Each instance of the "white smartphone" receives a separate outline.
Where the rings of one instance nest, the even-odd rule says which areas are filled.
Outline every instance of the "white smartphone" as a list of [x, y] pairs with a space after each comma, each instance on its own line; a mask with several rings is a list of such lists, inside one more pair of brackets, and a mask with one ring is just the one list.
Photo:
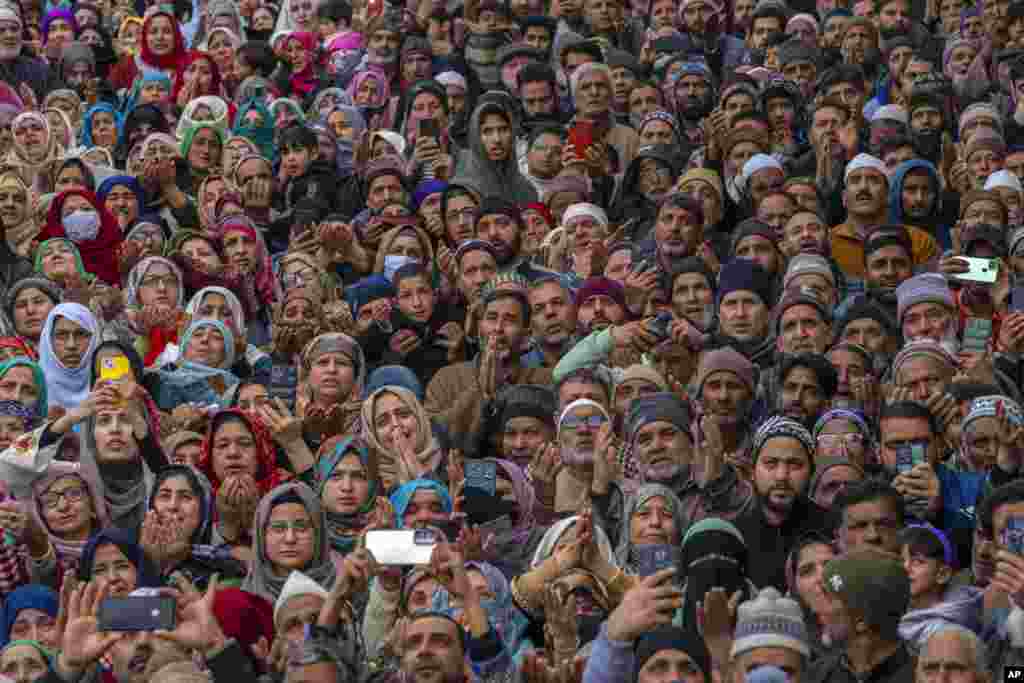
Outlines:
[[432, 553], [438, 541], [437, 534], [432, 529], [416, 529], [412, 530], [373, 530], [366, 533], [365, 540], [365, 547], [371, 553], [378, 564], [391, 566], [422, 565], [429, 564]]
[[998, 276], [1000, 265], [1000, 260], [959, 256], [956, 258], [968, 262], [970, 270], [963, 273], [954, 274], [953, 277], [957, 279], [988, 284], [993, 284], [996, 280]]

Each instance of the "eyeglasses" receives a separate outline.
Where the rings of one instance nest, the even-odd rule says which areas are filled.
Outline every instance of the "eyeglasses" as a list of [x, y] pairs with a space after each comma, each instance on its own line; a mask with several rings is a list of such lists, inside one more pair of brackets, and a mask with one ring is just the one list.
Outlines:
[[849, 433], [845, 434], [822, 434], [817, 437], [817, 442], [820, 447], [828, 448], [843, 445], [848, 447], [861, 446], [864, 441], [863, 435], [859, 433]]
[[571, 430], [577, 430], [584, 426], [592, 428], [598, 428], [607, 420], [602, 414], [595, 414], [584, 417], [569, 415], [562, 422], [562, 427]]
[[71, 487], [62, 491], [47, 492], [41, 496], [41, 501], [46, 509], [56, 509], [60, 503], [61, 499], [66, 499], [69, 503], [74, 503], [82, 500], [85, 494], [85, 488], [80, 487]]
[[297, 535], [306, 535], [312, 533], [314, 527], [312, 523], [306, 520], [295, 520], [293, 521], [276, 521], [269, 524], [267, 528], [268, 535], [281, 536], [285, 536], [290, 528]]

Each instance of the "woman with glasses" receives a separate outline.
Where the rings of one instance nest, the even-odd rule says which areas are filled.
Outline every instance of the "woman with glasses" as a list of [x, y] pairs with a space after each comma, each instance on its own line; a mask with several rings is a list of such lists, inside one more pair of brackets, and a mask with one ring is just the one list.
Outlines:
[[301, 483], [288, 483], [275, 488], [263, 497], [256, 512], [255, 534], [252, 563], [242, 588], [275, 603], [289, 575], [299, 570], [326, 590], [331, 588], [337, 575], [336, 566], [340, 566], [341, 558], [330, 549], [324, 515], [319, 499], [310, 487]]

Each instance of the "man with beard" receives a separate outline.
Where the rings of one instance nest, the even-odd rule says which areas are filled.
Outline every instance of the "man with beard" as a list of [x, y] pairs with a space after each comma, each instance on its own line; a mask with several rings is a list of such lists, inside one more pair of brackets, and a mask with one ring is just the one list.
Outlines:
[[700, 248], [704, 243], [704, 220], [703, 207], [699, 201], [684, 193], [674, 193], [664, 200], [658, 211], [653, 230], [653, 246], [650, 239], [641, 245], [641, 251], [648, 252], [652, 251], [658, 269], [664, 273], [669, 273], [684, 259], [691, 256], [704, 256]]
[[[832, 253], [850, 282], [861, 281], [865, 275], [864, 241], [871, 227], [885, 222], [888, 211], [888, 197], [889, 183], [887, 171], [883, 162], [878, 158], [862, 153], [847, 164], [844, 174], [845, 188], [843, 192], [843, 203], [847, 210], [848, 220], [833, 229], [831, 241]], [[938, 257], [939, 249], [935, 238], [923, 230], [907, 225], [906, 230], [911, 239], [913, 263], [916, 267]]]
[[694, 144], [704, 143], [702, 121], [713, 111], [715, 100], [715, 83], [713, 75], [706, 64], [702, 62], [683, 62], [676, 82], [671, 91], [676, 113], [681, 123], [686, 137]]
[[558, 362], [573, 345], [577, 326], [577, 310], [572, 293], [558, 276], [553, 275], [538, 280], [531, 284], [528, 294], [531, 311], [533, 347], [523, 358], [523, 367], [539, 367], [554, 368]]
[[700, 333], [707, 333], [713, 324], [715, 313], [714, 304], [717, 284], [717, 280], [705, 261], [698, 257], [688, 257], [680, 261], [670, 275], [672, 312], [676, 319], [684, 319]]
[[750, 556], [758, 559], [748, 566], [749, 579], [757, 586], [773, 586], [780, 590], [786, 590], [785, 561], [794, 542], [807, 534], [818, 533], [831, 537], [831, 530], [827, 512], [807, 498], [806, 493], [814, 467], [814, 440], [809, 431], [798, 422], [787, 417], [775, 415], [764, 422], [754, 434], [752, 448], [754, 493], [734, 522], [746, 540]]
[[802, 353], [786, 358], [780, 363], [780, 390], [776, 400], [779, 412], [790, 418], [799, 422], [809, 429], [813, 428], [819, 418], [829, 407], [838, 383], [838, 377], [835, 369], [825, 356], [815, 353]]
[[497, 265], [496, 252], [490, 243], [480, 240], [468, 240], [460, 245], [455, 255], [456, 286], [463, 302], [467, 307], [478, 301], [485, 283], [492, 279], [497, 272]]
[[37, 98], [41, 101], [48, 92], [58, 87], [52, 80], [51, 71], [46, 63], [23, 52], [24, 34], [24, 19], [18, 12], [17, 5], [7, 4], [0, 8], [0, 79], [17, 91], [23, 83], [31, 88]]
[[481, 597], [476, 587], [466, 577], [466, 569], [460, 554], [450, 549], [444, 556], [453, 558], [443, 563], [454, 568], [450, 589], [464, 600], [463, 617], [467, 624], [466, 630], [450, 616], [442, 612], [422, 611], [412, 615], [404, 629], [400, 669], [403, 679], [412, 683], [466, 683], [467, 655], [474, 668], [488, 666], [493, 670], [502, 657], [506, 658], [506, 666], [511, 666], [511, 659], [505, 654], [501, 639], [490, 625], [480, 603]]
[[[497, 420], [486, 420], [485, 430], [481, 432], [481, 439], [497, 438], [494, 447], [497, 456], [515, 463], [525, 470], [534, 459], [541, 445], [552, 442], [555, 436], [556, 397], [548, 387], [523, 385], [510, 387], [502, 391], [496, 403]], [[493, 426], [493, 430], [487, 430], [486, 426]]]
[[651, 225], [658, 214], [659, 204], [672, 189], [677, 173], [675, 148], [664, 144], [649, 144], [639, 148], [636, 157], [626, 170], [615, 201], [610, 212], [613, 222], [620, 224], [634, 220], [631, 234], [622, 236], [638, 242], [648, 238]]
[[[984, 283], [963, 282], [958, 290], [954, 292], [954, 301], [962, 318], [984, 318], [992, 321], [992, 336], [997, 339], [1005, 315], [997, 309], [992, 286]], [[988, 259], [1002, 259], [1004, 263], [1007, 256], [1005, 230], [997, 226], [984, 223], [963, 228], [960, 237], [961, 251], [962, 257]], [[966, 264], [958, 256], [943, 258], [939, 266], [941, 272], [952, 274], [966, 270]]]
[[559, 124], [563, 118], [559, 106], [556, 74], [549, 64], [529, 62], [517, 74], [518, 91], [523, 107], [524, 114], [522, 124], [527, 131], [536, 124]]
[[746, 36], [746, 47], [752, 50], [765, 50], [768, 45], [768, 38], [776, 34], [784, 34], [785, 28], [789, 15], [785, 5], [774, 0], [764, 0], [758, 3], [752, 15], [751, 27]]
[[711, 73], [721, 73], [730, 72], [749, 55], [742, 40], [724, 33], [724, 5], [718, 0], [684, 0], [679, 7], [679, 13], [683, 20], [686, 36], [693, 46], [687, 52], [702, 53]]
[[558, 28], [556, 18], [536, 14], [528, 16], [520, 21], [520, 27], [524, 42], [534, 48], [544, 53], [544, 63], [550, 62], [554, 39]]
[[477, 237], [491, 244], [497, 256], [497, 265], [500, 273], [515, 272], [531, 282], [543, 277], [552, 275], [552, 272], [535, 266], [521, 254], [523, 226], [521, 214], [517, 206], [502, 197], [490, 196], [483, 199], [477, 211], [475, 224]]
[[906, 280], [896, 289], [897, 307], [897, 320], [904, 338], [907, 342], [919, 339], [929, 339], [948, 347], [949, 353], [956, 353], [959, 348], [957, 337], [959, 323], [953, 295], [944, 276], [938, 273], [922, 273]]
[[910, 581], [906, 571], [897, 556], [870, 550], [862, 550], [830, 560], [824, 570], [823, 587], [832, 607], [827, 617], [823, 641], [839, 648], [837, 652], [824, 656], [811, 664], [803, 683], [838, 683], [851, 680], [870, 680], [879, 683], [907, 683], [914, 680], [915, 661], [899, 633], [899, 624], [910, 603]]
[[470, 434], [479, 429], [485, 403], [496, 396], [498, 389], [504, 385], [519, 384], [549, 384], [552, 380], [551, 370], [543, 368], [528, 369], [521, 366], [520, 356], [525, 347], [530, 323], [530, 307], [526, 295], [519, 291], [495, 288], [484, 295], [478, 330], [481, 350], [477, 358], [441, 368], [428, 385], [424, 405], [429, 415], [444, 423], [452, 434]]
[[699, 481], [705, 484], [722, 476], [722, 470], [737, 464], [744, 467], [749, 466], [751, 437], [755, 414], [756, 367], [734, 348], [724, 347], [702, 353], [695, 387], [698, 410], [701, 417], [698, 426], [705, 442], [697, 444], [699, 454], [710, 454], [716, 457], [706, 457]]
[[562, 162], [565, 139], [564, 130], [559, 126], [554, 124], [535, 127], [530, 133], [527, 139], [527, 150], [525, 156], [525, 168], [521, 168], [523, 174], [534, 186], [539, 195], [544, 196], [547, 192], [551, 182], [562, 170]]
[[824, 304], [830, 317], [832, 312], [838, 304], [838, 291], [835, 271], [832, 264], [824, 257], [811, 253], [799, 253], [790, 260], [783, 278], [783, 290], [797, 290], [812, 295]]
[[917, 150], [924, 159], [935, 165], [942, 162], [946, 147], [951, 141], [946, 131], [947, 111], [944, 100], [938, 93], [925, 92], [920, 88], [914, 87], [909, 101], [908, 112], [910, 134]]
[[943, 216], [940, 211], [940, 200], [943, 191], [941, 179], [936, 168], [930, 162], [920, 159], [912, 159], [899, 164], [892, 172], [890, 179], [889, 206], [889, 222], [916, 226], [929, 232], [943, 248], [951, 247], [950, 226], [943, 224]]
[[864, 293], [851, 294], [839, 307], [838, 316], [844, 316], [846, 311], [856, 304], [862, 302], [869, 303], [888, 316], [894, 322], [898, 316], [896, 292], [898, 287], [913, 275], [912, 247], [909, 234], [903, 225], [881, 225], [871, 230], [864, 241], [865, 263]]
[[592, 332], [604, 330], [623, 323], [627, 315], [625, 292], [621, 284], [602, 276], [589, 278], [583, 282], [577, 294], [578, 318], [578, 327], [582, 337], [589, 336]]
[[606, 61], [612, 72], [612, 83], [613, 109], [618, 123], [629, 125], [629, 102], [630, 94], [636, 86], [640, 83], [640, 79], [646, 72], [630, 52], [611, 48], [606, 56]]
[[765, 270], [755, 262], [744, 259], [734, 259], [723, 266], [719, 274], [718, 311], [719, 327], [715, 336], [721, 342], [717, 345], [735, 347], [754, 363], [764, 368], [768, 367], [774, 362], [775, 340], [770, 331], [770, 305], [773, 300], [771, 279]]

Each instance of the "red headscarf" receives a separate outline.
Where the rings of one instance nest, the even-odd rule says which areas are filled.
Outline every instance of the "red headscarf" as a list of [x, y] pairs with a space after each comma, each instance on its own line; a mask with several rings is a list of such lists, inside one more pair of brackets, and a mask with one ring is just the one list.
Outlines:
[[225, 219], [219, 226], [222, 242], [229, 233], [240, 232], [256, 242], [258, 248], [256, 268], [254, 275], [254, 281], [255, 293], [259, 300], [258, 304], [265, 306], [271, 306], [282, 298], [278, 282], [273, 273], [272, 261], [264, 240], [262, 234], [256, 230], [250, 219], [243, 215], [236, 215]]
[[213, 464], [213, 441], [217, 430], [227, 418], [233, 416], [241, 420], [248, 428], [256, 443], [257, 470], [256, 483], [261, 497], [287, 478], [284, 472], [276, 467], [276, 449], [268, 430], [261, 420], [253, 414], [237, 408], [232, 408], [218, 412], [212, 419], [203, 442], [198, 468], [210, 481], [215, 496], [222, 482], [215, 474]]
[[222, 96], [222, 78], [219, 68], [213, 58], [209, 53], [197, 50], [191, 50], [185, 56], [180, 68], [176, 74], [172, 90], [172, 102], [176, 103], [179, 94], [185, 84], [185, 73], [192, 64], [199, 60], [205, 60], [210, 67], [212, 77], [209, 92], [195, 92], [193, 97], [210, 96]]
[[48, 212], [46, 225], [39, 237], [40, 242], [54, 238], [70, 239], [66, 233], [62, 223], [62, 210], [67, 197], [78, 196], [85, 198], [98, 213], [100, 221], [99, 231], [94, 239], [75, 244], [80, 252], [85, 270], [109, 285], [120, 285], [120, 275], [117, 261], [116, 248], [123, 240], [123, 236], [116, 220], [91, 191], [76, 188], [68, 190], [58, 195], [53, 201]]
[[24, 340], [16, 336], [4, 336], [0, 338], [0, 349], [9, 348], [14, 349], [20, 353], [18, 354], [24, 356], [36, 362], [37, 358], [36, 353], [28, 346]]
[[[186, 45], [177, 20], [171, 12], [162, 9], [153, 12], [146, 17], [143, 24], [140, 41], [140, 59], [145, 65], [162, 70], [171, 70], [178, 72], [183, 68], [186, 57]], [[151, 51], [146, 38], [148, 34], [150, 25], [154, 18], [159, 16], [163, 16], [170, 19], [174, 34], [174, 45], [171, 51], [166, 55], [158, 56]]]
[[219, 589], [214, 597], [213, 612], [225, 635], [236, 640], [252, 656], [252, 647], [258, 643], [261, 637], [265, 638], [268, 646], [274, 639], [273, 605], [262, 597], [241, 589], [231, 587]]
[[285, 37], [284, 48], [287, 49], [291, 42], [298, 42], [306, 53], [307, 57], [306, 66], [299, 72], [293, 71], [290, 82], [293, 94], [297, 93], [305, 96], [312, 92], [317, 86], [316, 70], [317, 48], [319, 44], [318, 36], [310, 32], [294, 32]]

